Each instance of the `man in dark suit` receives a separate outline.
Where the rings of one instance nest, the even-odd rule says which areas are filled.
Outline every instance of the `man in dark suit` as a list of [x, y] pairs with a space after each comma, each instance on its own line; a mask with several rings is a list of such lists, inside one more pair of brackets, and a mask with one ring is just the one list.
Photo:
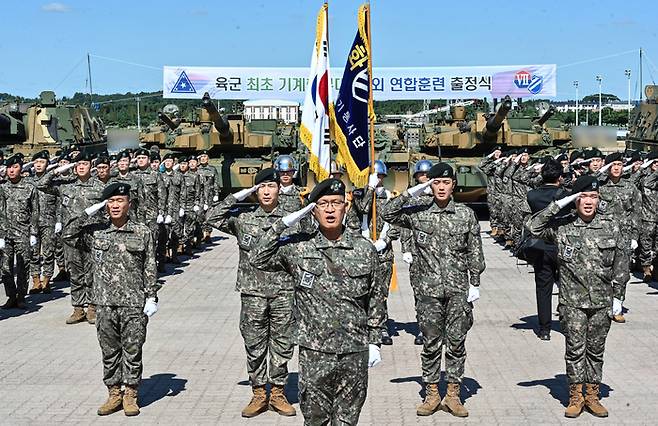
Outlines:
[[[553, 285], [557, 280], [557, 246], [543, 241], [534, 247], [538, 251], [533, 258], [533, 265], [535, 274], [536, 294], [539, 328], [537, 335], [542, 340], [550, 340], [552, 308], [552, 291]], [[541, 171], [543, 185], [528, 192], [527, 200], [533, 215], [545, 208], [553, 201], [562, 198], [567, 195], [565, 190], [561, 187], [563, 168], [560, 162], [550, 157], [543, 165]], [[568, 210], [560, 213], [557, 217], [568, 214]]]

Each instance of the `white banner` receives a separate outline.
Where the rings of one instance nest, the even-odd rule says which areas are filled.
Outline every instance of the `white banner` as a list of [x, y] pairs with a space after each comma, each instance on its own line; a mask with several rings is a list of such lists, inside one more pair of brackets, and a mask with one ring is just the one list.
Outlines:
[[[397, 68], [374, 68], [373, 89], [375, 100], [410, 99], [461, 99], [502, 97], [509, 94], [512, 98], [533, 97], [543, 98], [556, 96], [556, 64], [538, 65]], [[310, 69], [304, 67], [284, 68], [208, 67], [165, 66], [163, 74], [163, 97], [177, 99], [200, 99], [206, 91], [214, 99], [275, 99], [303, 101]], [[343, 70], [332, 68], [330, 72], [332, 89], [338, 91]]]

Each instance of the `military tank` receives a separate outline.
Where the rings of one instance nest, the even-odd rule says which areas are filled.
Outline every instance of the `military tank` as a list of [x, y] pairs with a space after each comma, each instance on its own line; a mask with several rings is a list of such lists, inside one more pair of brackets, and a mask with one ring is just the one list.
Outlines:
[[74, 144], [78, 146], [81, 151], [100, 152], [106, 149], [106, 134], [104, 124], [99, 118], [92, 116], [88, 108], [78, 105], [69, 105], [57, 102], [54, 91], [42, 91], [36, 104], [28, 104], [8, 103], [0, 106], [0, 147], [14, 153], [22, 153], [29, 156], [36, 152], [46, 149], [53, 154]]
[[[212, 165], [219, 169], [223, 196], [243, 188], [251, 187], [256, 173], [264, 167], [270, 167], [277, 156], [281, 154], [291, 154], [297, 159], [301, 170], [305, 170], [305, 155], [298, 151], [299, 143], [298, 133], [294, 124], [289, 124], [273, 119], [247, 119], [242, 112], [238, 111], [226, 114], [218, 109], [210, 98], [209, 94], [205, 93], [199, 106], [190, 117], [185, 118], [181, 117], [178, 107], [172, 104], [165, 106], [158, 116], [160, 121], [144, 129], [140, 135], [140, 143], [149, 147], [156, 145], [162, 150], [183, 153], [192, 153], [208, 149]], [[306, 176], [299, 176], [304, 181]]]
[[643, 103], [639, 104], [633, 109], [626, 139], [626, 147], [630, 149], [645, 151], [654, 151], [658, 150], [658, 85], [646, 85], [645, 90], [646, 99]]

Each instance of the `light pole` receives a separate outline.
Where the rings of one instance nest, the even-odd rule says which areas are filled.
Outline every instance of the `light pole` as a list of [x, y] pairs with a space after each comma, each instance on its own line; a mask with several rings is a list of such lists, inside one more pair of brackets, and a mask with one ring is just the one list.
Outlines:
[[578, 92], [579, 82], [580, 81], [576, 80], [572, 82], [575, 88], [575, 99], [576, 97], [575, 106], [575, 125], [578, 126], [579, 124], [579, 97]]
[[628, 112], [628, 119], [627, 126], [631, 125], [630, 124], [631, 106], [631, 70], [626, 68], [625, 73], [625, 74], [627, 78], [628, 86], [628, 106], [627, 104]]
[[602, 84], [602, 77], [599, 75], [596, 76], [596, 81], [598, 82], [599, 90], [599, 112], [598, 125], [601, 126], [602, 124], [602, 88], [601, 90]]

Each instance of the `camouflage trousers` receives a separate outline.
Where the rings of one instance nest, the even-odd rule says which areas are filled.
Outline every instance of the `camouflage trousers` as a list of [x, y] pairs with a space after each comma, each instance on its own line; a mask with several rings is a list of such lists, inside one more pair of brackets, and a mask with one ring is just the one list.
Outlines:
[[576, 308], [560, 304], [559, 308], [561, 328], [565, 336], [565, 351], [566, 371], [569, 383], [589, 383], [596, 384], [601, 382], [602, 377], [603, 361], [606, 338], [611, 325], [610, 308], [598, 308], [594, 309]]
[[102, 354], [103, 372], [103, 380], [106, 386], [112, 386], [124, 384], [134, 386], [139, 385], [141, 379], [143, 367], [142, 362], [142, 348], [145, 341], [148, 318], [143, 312], [143, 307], [133, 307], [97, 306], [96, 311], [97, 316], [96, 323], [97, 335]]
[[38, 228], [37, 243], [32, 249], [31, 263], [30, 267], [32, 276], [37, 276], [52, 277], [54, 272], [55, 253], [54, 238], [54, 224], [39, 224]]
[[300, 408], [305, 420], [304, 424], [309, 426], [322, 425], [357, 425], [362, 407], [366, 399], [368, 383], [368, 351], [343, 354], [325, 353], [299, 346], [299, 394]]
[[2, 253], [2, 279], [7, 297], [23, 300], [27, 294], [28, 284], [28, 273], [27, 269], [29, 265], [30, 255], [30, 251], [29, 242], [25, 239], [17, 239], [7, 238], [5, 241], [5, 247]]
[[445, 369], [448, 383], [460, 383], [463, 375], [466, 356], [465, 342], [467, 333], [473, 324], [472, 304], [467, 302], [465, 293], [451, 297], [441, 298], [419, 295], [416, 299], [416, 311], [420, 330], [423, 334], [424, 338], [423, 350], [421, 352], [421, 360], [423, 379], [424, 383], [439, 383], [441, 375], [441, 365], [443, 348], [445, 345]]
[[285, 292], [273, 297], [264, 297], [245, 294], [241, 295], [240, 330], [244, 341], [247, 358], [247, 369], [252, 386], [261, 386], [268, 383], [284, 386], [287, 380], [288, 370], [287, 363], [292, 358], [294, 347], [291, 336], [293, 297], [292, 292]]
[[64, 245], [61, 239], [61, 233], [57, 234], [54, 234], [53, 241], [54, 258], [57, 265], [60, 270], [68, 270], [68, 267], [66, 263], [65, 256]]
[[388, 320], [388, 309], [387, 302], [392, 275], [393, 263], [394, 262], [390, 261], [379, 262], [379, 270], [377, 274], [378, 285], [380, 285], [382, 289], [382, 292], [385, 296], [384, 301], [385, 311], [385, 324]]
[[197, 233], [197, 228], [199, 224], [196, 213], [192, 211], [186, 211], [184, 216], [180, 218], [178, 223], [179, 229], [179, 234], [181, 243], [185, 244], [189, 244], [196, 235]]
[[92, 298], [91, 273], [91, 264], [88, 253], [85, 250], [65, 245], [65, 252], [67, 268], [70, 274], [71, 298], [71, 303], [73, 307], [83, 307], [89, 304]]
[[490, 215], [490, 223], [492, 228], [499, 228], [503, 227], [501, 217], [501, 202], [498, 195], [494, 193], [490, 193], [487, 197], [488, 207]]
[[639, 258], [641, 266], [651, 266], [656, 256], [656, 251], [658, 248], [658, 223], [654, 222], [642, 221], [642, 226], [638, 243], [640, 249]]

